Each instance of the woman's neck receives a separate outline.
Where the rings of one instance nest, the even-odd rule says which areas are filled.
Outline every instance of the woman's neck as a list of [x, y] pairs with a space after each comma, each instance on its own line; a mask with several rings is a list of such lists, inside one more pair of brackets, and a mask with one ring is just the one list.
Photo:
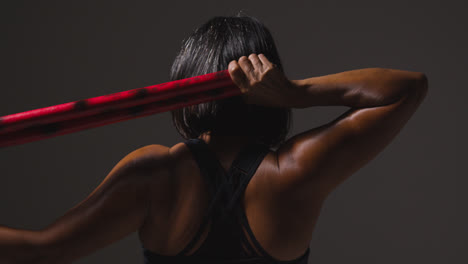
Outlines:
[[251, 142], [253, 140], [251, 136], [247, 135], [232, 135], [217, 133], [213, 133], [207, 132], [200, 135], [198, 139], [201, 139], [214, 150], [219, 150], [219, 152], [235, 152]]

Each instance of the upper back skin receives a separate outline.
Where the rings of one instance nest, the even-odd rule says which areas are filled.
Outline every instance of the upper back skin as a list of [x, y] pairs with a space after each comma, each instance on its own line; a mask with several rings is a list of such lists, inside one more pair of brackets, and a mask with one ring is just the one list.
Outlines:
[[[256, 238], [260, 244], [270, 255], [279, 260], [292, 260], [302, 255], [309, 246], [312, 237], [312, 233], [320, 211], [323, 200], [317, 199], [316, 203], [309, 203], [307, 208], [300, 208], [304, 204], [296, 202], [281, 195], [279, 186], [274, 186], [279, 175], [279, 170], [276, 152], [270, 150], [260, 164], [247, 186], [244, 194], [241, 198], [249, 224]], [[151, 208], [147, 219], [139, 232], [140, 240], [146, 248], [161, 255], [175, 255], [181, 251], [195, 235], [201, 223], [203, 214], [208, 208], [209, 203], [208, 190], [197, 164], [187, 146], [183, 143], [179, 143], [168, 149], [172, 162], [170, 173], [175, 180], [174, 186], [171, 190], [174, 194], [174, 204], [165, 208]], [[226, 171], [229, 168], [236, 155], [238, 150], [214, 153]], [[199, 240], [188, 254], [189, 255], [199, 248], [206, 237], [209, 228], [206, 229]]]

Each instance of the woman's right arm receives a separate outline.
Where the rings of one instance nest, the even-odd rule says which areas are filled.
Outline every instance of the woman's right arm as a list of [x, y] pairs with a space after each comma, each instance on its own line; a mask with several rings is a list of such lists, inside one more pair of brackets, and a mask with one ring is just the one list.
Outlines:
[[300, 80], [289, 80], [262, 55], [251, 55], [240, 59], [237, 64], [234, 60], [228, 67], [234, 82], [240, 87], [246, 102], [249, 103], [282, 107], [303, 108], [314, 106], [343, 105], [351, 108], [330, 122], [295, 135], [282, 144], [276, 151], [279, 176], [275, 177], [274, 188], [284, 205], [290, 204], [284, 201], [289, 198], [296, 204], [302, 200], [306, 209], [310, 202], [325, 199], [332, 190], [374, 158], [393, 140], [414, 113], [426, 95], [428, 88], [428, 82], [424, 73], [380, 68], [370, 68], [348, 71]]
[[426, 77], [423, 73], [391, 69], [375, 68], [366, 68], [300, 80], [291, 81], [303, 92], [301, 97], [291, 103], [292, 107], [301, 108], [315, 106], [322, 106], [339, 105], [351, 107], [349, 110], [327, 124], [311, 129], [294, 136], [285, 142], [277, 151], [277, 155], [281, 176], [277, 184], [278, 190], [285, 194], [291, 195], [293, 201], [302, 200], [306, 203], [310, 201], [324, 199], [340, 184], [377, 156], [397, 135], [414, 113], [426, 95], [428, 88], [428, 82]]

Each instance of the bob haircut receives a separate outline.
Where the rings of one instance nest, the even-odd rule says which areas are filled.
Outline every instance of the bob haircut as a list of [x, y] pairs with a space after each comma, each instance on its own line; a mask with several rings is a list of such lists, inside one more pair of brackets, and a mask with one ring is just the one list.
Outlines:
[[[193, 31], [191, 35], [182, 42], [182, 46], [174, 61], [170, 71], [170, 81], [226, 70], [230, 61], [237, 60], [242, 56], [247, 56], [253, 53], [258, 54], [262, 53], [284, 73], [283, 68], [272, 35], [263, 23], [254, 17], [237, 14], [237, 16], [224, 17], [220, 16], [214, 17]], [[291, 108], [269, 107], [245, 103], [240, 95], [230, 97], [189, 106], [171, 111], [172, 121], [180, 135], [186, 139], [198, 138], [202, 134], [206, 132], [213, 134], [232, 135], [245, 135], [262, 144], [275, 148], [285, 141], [291, 125]]]

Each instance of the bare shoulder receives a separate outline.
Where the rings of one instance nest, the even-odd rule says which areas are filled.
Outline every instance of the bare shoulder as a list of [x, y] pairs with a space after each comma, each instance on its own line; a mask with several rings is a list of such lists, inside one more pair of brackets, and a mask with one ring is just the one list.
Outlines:
[[151, 144], [136, 149], [129, 153], [125, 158], [131, 159], [134, 166], [142, 170], [146, 170], [163, 169], [168, 166], [171, 161], [169, 151], [169, 147], [159, 144]]
[[136, 149], [129, 153], [124, 159], [129, 160], [125, 163], [135, 172], [134, 175], [139, 175], [138, 179], [134, 178], [134, 180], [143, 181], [151, 187], [149, 188], [157, 187], [163, 185], [167, 188], [170, 183], [173, 165], [173, 160], [170, 154], [169, 147], [159, 144], [150, 144]]
[[151, 144], [139, 148], [135, 150], [130, 153], [133, 157], [133, 158], [140, 159], [146, 161], [148, 161], [156, 159], [167, 159], [169, 156], [169, 152], [170, 148], [166, 146], [159, 144]]

